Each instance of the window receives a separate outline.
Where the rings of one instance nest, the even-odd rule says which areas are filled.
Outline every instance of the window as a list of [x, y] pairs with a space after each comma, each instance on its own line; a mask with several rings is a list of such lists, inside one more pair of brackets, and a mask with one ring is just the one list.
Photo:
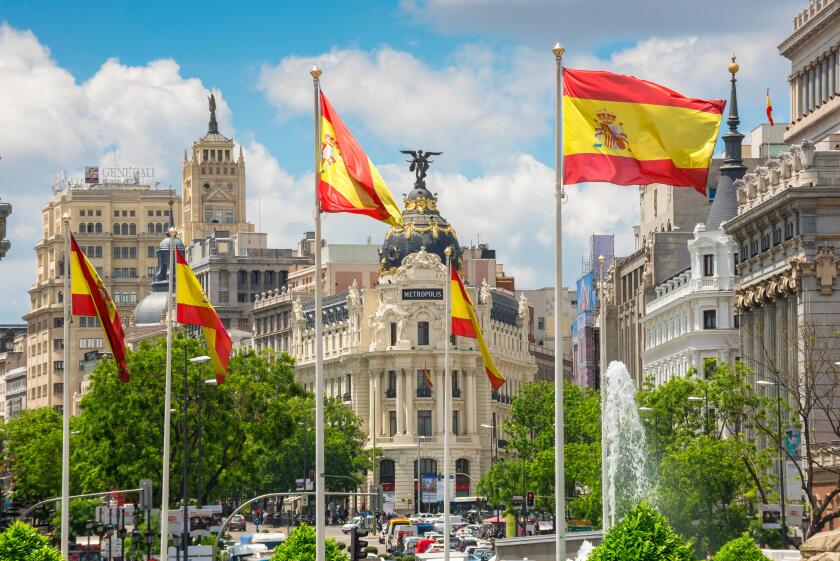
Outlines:
[[733, 324], [735, 328], [739, 328], [740, 326], [740, 316], [739, 314], [735, 314], [733, 320]]
[[63, 383], [54, 383], [53, 386], [53, 393], [56, 394], [63, 394]]
[[149, 217], [153, 217], [154, 215], [154, 211], [150, 209], [150, 210], [147, 211], [147, 216]]
[[226, 291], [220, 291], [218, 294], [218, 299], [219, 303], [228, 303], [228, 297], [229, 299], [228, 292]]
[[229, 273], [225, 270], [220, 270], [218, 277], [218, 283], [220, 288], [228, 288], [229, 284]]
[[397, 434], [397, 411], [389, 411], [389, 436], [393, 436]]
[[[79, 317], [79, 327], [99, 327], [100, 325], [99, 319], [96, 317]], [[118, 302], [117, 297], [120, 293], [116, 291], [114, 295], [115, 297], [115, 302]]]
[[84, 216], [86, 215], [86, 211], [87, 210], [81, 209], [79, 213], [80, 216]]
[[131, 223], [130, 226], [130, 235], [136, 235], [137, 233], [136, 225], [135, 223]]
[[56, 350], [63, 350], [64, 348], [63, 339], [54, 339], [53, 344], [53, 349]]
[[545, 317], [538, 317], [538, 330], [545, 330]]
[[380, 462], [379, 479], [379, 483], [383, 485], [389, 485], [392, 490], [395, 483], [395, 461], [388, 459], [382, 459]]
[[240, 303], [247, 303], [248, 301], [247, 294], [243, 293], [238, 293], [237, 296], [237, 302]]
[[793, 223], [788, 221], [785, 225], [785, 240], [788, 240], [793, 238], [794, 232]]
[[247, 272], [241, 270], [237, 272], [237, 281], [238, 285], [242, 285], [246, 283], [247, 277]]
[[150, 258], [154, 258], [155, 256], [155, 246], [153, 245], [148, 245], [147, 248], [147, 257]]
[[431, 410], [419, 410], [417, 413], [417, 432], [419, 436], [432, 436], [432, 414]]
[[452, 385], [452, 391], [453, 397], [460, 397], [459, 380], [458, 371], [452, 371], [451, 375]]
[[147, 267], [147, 277], [151, 278], [155, 276], [156, 272], [155, 267]]
[[396, 371], [390, 370], [392, 371], [388, 371], [388, 379], [386, 393], [386, 397], [391, 398], [396, 397]]
[[455, 410], [452, 413], [452, 433], [456, 436], [460, 435], [459, 411]]
[[417, 397], [430, 397], [432, 385], [430, 384], [431, 372], [425, 369], [418, 369], [416, 376]]
[[53, 369], [57, 371], [63, 371], [64, 369], [64, 365], [63, 361], [54, 361], [53, 365]]
[[263, 275], [263, 280], [264, 284], [270, 286], [274, 284], [274, 272], [272, 271], [265, 271]]
[[713, 375], [717, 365], [716, 359], [712, 358], [706, 358], [703, 362], [704, 378], [709, 379]]
[[705, 254], [707, 255], [703, 255], [703, 266], [704, 276], [709, 277], [714, 276], [714, 255], [710, 254]]
[[776, 246], [782, 243], [782, 232], [780, 227], [778, 227], [773, 230], [773, 246]]
[[259, 272], [257, 271], [252, 271], [250, 276], [251, 278], [250, 283], [251, 281], [251, 285], [255, 286], [259, 285]]
[[391, 322], [390, 325], [390, 345], [392, 346], [396, 345], [397, 339], [397, 323], [395, 322]]
[[703, 310], [703, 323], [704, 329], [716, 329], [716, 310]]
[[120, 215], [119, 211], [117, 210], [113, 211], [114, 218], [115, 217], [119, 217]]
[[228, 224], [232, 224], [234, 223], [233, 216], [233, 210], [228, 208], [225, 212], [225, 223]]
[[121, 213], [123, 217], [127, 217], [128, 216], [128, 212], [126, 210], [122, 210]]
[[205, 208], [205, 223], [212, 223], [212, 217], [213, 213], [211, 208]]
[[63, 322], [64, 324], [63, 318], [59, 317], [53, 319], [53, 327], [56, 328], [63, 328]]
[[419, 321], [417, 329], [417, 345], [429, 345], [429, 321]]

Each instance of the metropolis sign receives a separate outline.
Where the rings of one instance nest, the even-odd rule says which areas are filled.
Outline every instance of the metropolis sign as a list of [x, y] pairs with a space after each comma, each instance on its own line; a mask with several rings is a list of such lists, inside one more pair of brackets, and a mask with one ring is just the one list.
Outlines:
[[425, 300], [443, 300], [443, 288], [420, 288], [418, 289], [402, 289], [402, 300], [412, 301]]

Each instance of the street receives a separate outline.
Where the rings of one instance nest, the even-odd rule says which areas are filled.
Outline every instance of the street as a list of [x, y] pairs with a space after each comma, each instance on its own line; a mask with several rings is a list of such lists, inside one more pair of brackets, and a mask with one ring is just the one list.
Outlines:
[[[340, 525], [329, 525], [327, 528], [327, 538], [334, 538], [340, 543], [344, 543], [349, 547], [350, 536], [342, 533]], [[255, 533], [256, 527], [252, 524], [248, 522], [246, 532], [228, 532], [231, 540], [238, 542], [241, 536], [245, 533]], [[385, 554], [384, 545], [379, 545], [377, 536], [373, 534], [363, 538], [369, 544], [377, 547], [380, 555]], [[260, 532], [266, 531], [271, 532], [283, 532], [288, 536], [290, 532], [288, 527], [284, 526], [277, 527], [261, 525]]]

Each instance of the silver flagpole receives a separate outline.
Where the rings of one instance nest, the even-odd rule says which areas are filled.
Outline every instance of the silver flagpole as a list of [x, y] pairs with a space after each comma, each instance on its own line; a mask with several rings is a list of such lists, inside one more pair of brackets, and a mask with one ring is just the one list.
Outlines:
[[69, 559], [69, 507], [70, 485], [70, 377], [70, 365], [69, 350], [71, 346], [70, 335], [70, 323], [71, 319], [70, 306], [72, 299], [70, 279], [71, 264], [70, 259], [70, 214], [65, 212], [62, 217], [64, 228], [64, 241], [63, 330], [63, 401], [62, 450], [61, 516], [60, 549], [62, 559]]
[[172, 355], [173, 291], [175, 272], [175, 237], [176, 231], [174, 227], [170, 227], [167, 233], [169, 240], [168, 248], [169, 252], [168, 283], [166, 318], [166, 334], [167, 340], [165, 386], [163, 446], [163, 457], [161, 491], [160, 538], [160, 559], [167, 560], [168, 536], [169, 475], [170, 455], [171, 394], [172, 374]]
[[555, 202], [556, 206], [555, 251], [555, 301], [554, 306], [555, 324], [555, 477], [556, 557], [557, 561], [566, 561], [566, 544], [565, 540], [566, 528], [565, 512], [564, 435], [564, 383], [563, 364], [564, 352], [562, 326], [563, 310], [562, 277], [562, 210], [563, 188], [563, 115], [562, 111], [563, 79], [563, 56], [566, 49], [559, 42], [553, 47], [556, 63], [556, 168]]
[[324, 411], [323, 346], [323, 340], [321, 262], [321, 213], [318, 192], [321, 150], [320, 129], [321, 122], [320, 103], [320, 69], [316, 64], [309, 73], [313, 76], [315, 119], [315, 168], [314, 172], [315, 186], [315, 335], [315, 453], [316, 480], [315, 485], [316, 517], [316, 561], [325, 561], [325, 547], [326, 537], [325, 510]]
[[601, 279], [599, 292], [600, 304], [600, 361], [600, 386], [601, 424], [601, 458], [602, 464], [601, 468], [602, 490], [602, 531], [604, 535], [609, 528], [608, 480], [606, 467], [607, 463], [607, 448], [606, 427], [603, 421], [607, 395], [606, 378], [607, 365], [606, 334], [605, 259], [602, 254], [599, 258]]
[[450, 427], [452, 411], [447, 405], [451, 404], [451, 383], [450, 360], [451, 326], [451, 304], [450, 300], [451, 282], [451, 267], [452, 245], [445, 250], [447, 272], [444, 292], [445, 296], [445, 333], [444, 376], [444, 387], [442, 388], [443, 408], [444, 415], [443, 422], [444, 438], [443, 436], [444, 459], [443, 475], [444, 483], [444, 561], [450, 561], [450, 542], [451, 528], [450, 505], [451, 498], [450, 493]]

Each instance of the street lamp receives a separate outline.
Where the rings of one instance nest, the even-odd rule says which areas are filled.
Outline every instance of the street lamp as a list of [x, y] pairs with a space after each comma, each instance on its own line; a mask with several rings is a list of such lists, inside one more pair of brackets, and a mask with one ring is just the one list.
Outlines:
[[90, 536], [94, 526], [94, 524], [92, 520], [88, 519], [85, 525], [87, 533], [87, 547], [88, 553], [90, 550]]
[[785, 482], [785, 455], [782, 437], [782, 421], [780, 381], [778, 376], [775, 382], [764, 380], [758, 380], [755, 384], [765, 387], [775, 386], [776, 391], [777, 409], [777, 422], [779, 455], [779, 480], [781, 516], [780, 531], [782, 535], [783, 544], [786, 548], [788, 544], [787, 537], [785, 503], [786, 495]]
[[137, 551], [140, 549], [141, 535], [140, 531], [136, 527], [131, 531], [131, 536], [132, 548], [135, 554], [135, 560], [137, 556]]
[[704, 391], [704, 397], [694, 396], [689, 396], [687, 399], [688, 401], [697, 403], [701, 402], [704, 403], [704, 433], [708, 436], [710, 431], [709, 426], [709, 420], [708, 397], [708, 390], [707, 387]]
[[[186, 343], [185, 341], [184, 352], [183, 395], [183, 451], [182, 484], [183, 516], [182, 538], [183, 560], [188, 561], [189, 557], [188, 549], [189, 545], [188, 484], [188, 458], [189, 454], [188, 441], [188, 407], [189, 403], [188, 392], [188, 367], [189, 363], [196, 364], [204, 364], [211, 360], [209, 356], [204, 355], [188, 359]], [[165, 515], [164, 511], [161, 515]]]
[[151, 559], [151, 545], [154, 537], [154, 533], [148, 527], [144, 534], [144, 538], [146, 546], [147, 560]]
[[[198, 418], [197, 431], [198, 455], [198, 460], [196, 468], [196, 491], [198, 507], [202, 507], [202, 463], [203, 449], [202, 426], [203, 424], [201, 418], [202, 411], [201, 392], [199, 392], [197, 396], [197, 414]], [[204, 385], [213, 387], [218, 386], [218, 381], [214, 378], [204, 380]]]
[[[491, 431], [491, 464], [496, 462], [498, 459], [498, 440], [496, 437], [496, 428], [494, 425], [486, 424], [481, 424], [480, 427]], [[495, 457], [494, 454], [494, 446], [495, 448]]]

